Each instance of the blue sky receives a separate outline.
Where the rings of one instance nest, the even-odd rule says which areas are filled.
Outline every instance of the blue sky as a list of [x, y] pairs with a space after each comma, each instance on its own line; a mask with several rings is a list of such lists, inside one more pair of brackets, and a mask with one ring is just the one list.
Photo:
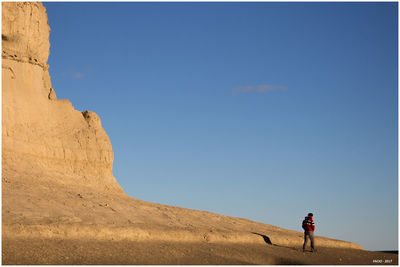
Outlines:
[[103, 126], [111, 140], [114, 152], [114, 175], [127, 194], [142, 200], [245, 218], [290, 229], [301, 231], [301, 221], [308, 212], [314, 212], [318, 235], [355, 242], [371, 250], [398, 249], [398, 188], [397, 115], [398, 83], [397, 3], [208, 3], [69, 3], [45, 3], [51, 28], [49, 65], [52, 84], [58, 98], [69, 98], [76, 110], [93, 110], [101, 117]]

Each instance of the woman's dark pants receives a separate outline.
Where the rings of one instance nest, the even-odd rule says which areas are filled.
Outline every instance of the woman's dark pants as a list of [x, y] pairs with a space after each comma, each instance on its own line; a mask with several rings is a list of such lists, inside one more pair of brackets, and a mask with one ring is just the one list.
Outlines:
[[314, 233], [311, 231], [305, 231], [304, 234], [304, 239], [303, 250], [305, 250], [308, 242], [308, 239], [312, 240], [311, 241], [311, 250], [314, 251]]

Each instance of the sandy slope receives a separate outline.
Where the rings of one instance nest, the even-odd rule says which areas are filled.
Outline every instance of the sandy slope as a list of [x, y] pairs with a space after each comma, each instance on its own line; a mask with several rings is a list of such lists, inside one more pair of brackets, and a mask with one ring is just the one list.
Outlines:
[[[6, 171], [3, 176], [3, 203], [3, 234], [6, 236], [24, 238], [28, 237], [47, 238], [93, 238], [103, 240], [111, 239], [116, 240], [192, 242], [204, 241], [209, 242], [264, 243], [263, 239], [255, 233], [267, 236], [272, 243], [285, 246], [290, 245], [296, 246], [302, 243], [302, 233], [244, 219], [220, 215], [213, 213], [157, 204], [139, 200], [130, 197], [125, 194], [93, 190], [92, 188], [76, 187], [59, 184], [39, 177], [31, 180], [27, 176], [23, 179], [13, 179]], [[317, 241], [321, 246], [363, 249], [359, 245], [349, 242], [317, 237]]]
[[397, 255], [365, 251], [355, 244], [316, 236], [317, 253], [303, 253], [301, 248], [302, 242], [302, 233], [238, 218], [236, 218], [205, 212], [156, 204], [134, 199], [124, 194], [96, 191], [91, 188], [75, 188], [71, 186], [61, 185], [42, 178], [30, 179], [26, 176], [22, 184], [9, 173], [3, 177], [3, 264], [373, 264], [373, 260], [390, 260], [389, 264], [398, 264]]

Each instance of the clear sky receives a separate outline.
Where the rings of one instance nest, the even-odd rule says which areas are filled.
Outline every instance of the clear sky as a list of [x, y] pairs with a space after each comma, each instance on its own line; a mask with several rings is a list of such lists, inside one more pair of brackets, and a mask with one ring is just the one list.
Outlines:
[[111, 140], [114, 152], [114, 175], [127, 194], [142, 200], [245, 218], [302, 232], [301, 223], [308, 212], [314, 212], [318, 235], [355, 242], [370, 250], [392, 250], [398, 247], [398, 153], [397, 148], [398, 110], [398, 22], [397, 3], [206, 3], [72, 3], [46, 2], [50, 28], [50, 74], [57, 97], [69, 99], [77, 110], [91, 110], [99, 114], [104, 128]]

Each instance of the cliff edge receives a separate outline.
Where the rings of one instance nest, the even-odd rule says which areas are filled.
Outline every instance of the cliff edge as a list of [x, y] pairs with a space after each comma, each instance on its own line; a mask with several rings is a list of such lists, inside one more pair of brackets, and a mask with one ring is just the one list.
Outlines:
[[102, 126], [99, 117], [93, 112], [89, 111], [81, 112], [74, 109], [69, 101], [64, 99], [57, 99], [55, 92], [51, 85], [47, 62], [50, 47], [49, 38], [50, 28], [48, 24], [46, 11], [42, 3], [32, 2], [28, 3], [20, 2], [2, 2], [2, 97], [3, 101], [2, 110], [3, 114], [2, 127], [2, 152], [3, 176], [8, 182], [25, 176], [36, 177], [37, 181], [29, 179], [32, 183], [47, 179], [57, 183], [79, 185], [92, 187], [98, 190], [110, 190], [123, 191], [112, 175], [113, 153], [110, 141]]

